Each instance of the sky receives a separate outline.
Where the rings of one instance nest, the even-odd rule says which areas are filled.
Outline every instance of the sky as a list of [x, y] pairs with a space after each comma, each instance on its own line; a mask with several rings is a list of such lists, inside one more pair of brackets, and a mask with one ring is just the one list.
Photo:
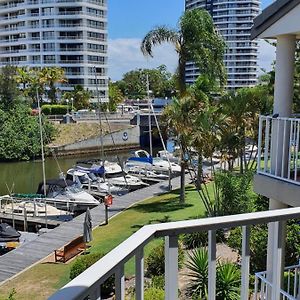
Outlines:
[[[113, 80], [120, 80], [123, 74], [131, 70], [142, 68], [155, 68], [164, 63], [170, 72], [174, 72], [177, 64], [177, 56], [172, 45], [166, 44], [154, 48], [154, 58], [146, 58], [141, 54], [140, 45], [142, 39], [148, 31], [159, 25], [165, 25], [175, 28], [179, 19], [184, 10], [184, 0], [108, 0], [108, 75]], [[270, 71], [271, 64], [275, 57], [275, 49], [266, 42], [261, 41], [259, 51], [259, 67]], [[271, 4], [272, 0], [262, 0], [262, 9]]]

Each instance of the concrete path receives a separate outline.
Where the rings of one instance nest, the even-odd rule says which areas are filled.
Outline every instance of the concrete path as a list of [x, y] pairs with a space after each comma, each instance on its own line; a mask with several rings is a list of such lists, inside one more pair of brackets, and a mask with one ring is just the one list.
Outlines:
[[[0, 285], [12, 277], [28, 268], [34, 264], [37, 263], [52, 253], [56, 249], [58, 249], [83, 233], [83, 224], [85, 215], [84, 213], [69, 222], [66, 222], [48, 232], [41, 235], [33, 241], [25, 244], [14, 250], [0, 257]], [[140, 201], [151, 197], [157, 195], [164, 193], [168, 191], [168, 181], [164, 181], [119, 197], [117, 195], [114, 199], [113, 205], [109, 212], [109, 217], [111, 217]], [[93, 228], [105, 222], [105, 213], [103, 204], [91, 209]], [[175, 189], [180, 186], [180, 177], [172, 179], [172, 188]], [[188, 182], [189, 175], [186, 175]]]

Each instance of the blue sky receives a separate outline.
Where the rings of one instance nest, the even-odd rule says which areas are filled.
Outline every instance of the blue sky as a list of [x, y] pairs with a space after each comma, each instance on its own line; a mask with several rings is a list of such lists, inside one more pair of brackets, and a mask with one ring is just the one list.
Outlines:
[[[164, 63], [172, 73], [175, 69], [177, 57], [173, 48], [169, 45], [164, 45], [156, 49], [153, 59], [147, 59], [142, 56], [139, 50], [140, 41], [146, 33], [154, 27], [158, 25], [167, 25], [172, 27], [176, 27], [178, 20], [184, 9], [184, 0], [108, 0], [108, 20], [109, 42], [109, 76], [114, 80], [119, 80], [125, 72], [138, 68], [154, 68]], [[269, 60], [273, 59], [273, 52], [269, 49], [268, 45], [263, 44], [262, 68], [268, 68]], [[263, 8], [272, 3], [272, 0], [262, 0], [262, 6]]]

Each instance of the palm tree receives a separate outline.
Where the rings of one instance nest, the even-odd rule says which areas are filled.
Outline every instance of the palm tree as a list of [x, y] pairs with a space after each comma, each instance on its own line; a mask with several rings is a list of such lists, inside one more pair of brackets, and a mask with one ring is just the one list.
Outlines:
[[65, 74], [63, 69], [59, 67], [46, 67], [42, 69], [41, 69], [40, 73], [41, 81], [44, 81], [45, 83], [49, 88], [48, 93], [47, 91], [48, 96], [52, 103], [56, 103], [57, 101], [57, 97], [56, 95], [57, 91], [56, 84], [59, 83], [66, 83], [67, 81]]
[[168, 105], [163, 112], [163, 116], [166, 121], [168, 129], [174, 133], [177, 137], [180, 145], [181, 151], [181, 178], [180, 201], [182, 204], [185, 200], [185, 179], [186, 159], [184, 154], [187, 153], [187, 149], [189, 144], [191, 133], [191, 128], [192, 112], [195, 106], [194, 98], [187, 96], [180, 99], [174, 99], [172, 104]]
[[[180, 19], [179, 24], [179, 30], [175, 30], [164, 26], [157, 27], [146, 34], [141, 44], [141, 51], [146, 56], [153, 56], [153, 47], [166, 42], [173, 44], [178, 55], [177, 79], [177, 83], [180, 99], [183, 102], [181, 107], [178, 100], [166, 113], [167, 118], [172, 120], [168, 123], [173, 123], [177, 135], [181, 144], [181, 165], [182, 169], [181, 174], [181, 201], [184, 202], [185, 165], [186, 163], [184, 159], [187, 145], [187, 136], [185, 132], [187, 128], [187, 122], [191, 119], [190, 110], [185, 109], [195, 109], [195, 103], [190, 97], [188, 101], [182, 99], [186, 94], [185, 69], [187, 61], [194, 61], [199, 69], [200, 73], [207, 76], [212, 82], [216, 80], [222, 85], [225, 83], [225, 74], [224, 70], [223, 57], [225, 49], [225, 44], [222, 38], [214, 27], [213, 21], [210, 15], [207, 11], [200, 9], [193, 9], [184, 13]], [[183, 113], [184, 118], [179, 114]], [[191, 102], [194, 105], [190, 106]]]
[[153, 56], [153, 47], [161, 44], [165, 42], [173, 44], [178, 55], [177, 82], [180, 96], [184, 95], [186, 91], [185, 74], [185, 66], [188, 61], [194, 61], [199, 69], [201, 74], [205, 74], [211, 79], [218, 79], [221, 84], [224, 84], [225, 80], [225, 75], [223, 61], [223, 57], [225, 48], [225, 44], [222, 38], [214, 27], [213, 21], [210, 15], [207, 11], [200, 9], [193, 9], [184, 13], [180, 19], [179, 24], [180, 29], [178, 30], [172, 29], [165, 26], [159, 26], [147, 33], [142, 42], [141, 47], [142, 53], [146, 56]]

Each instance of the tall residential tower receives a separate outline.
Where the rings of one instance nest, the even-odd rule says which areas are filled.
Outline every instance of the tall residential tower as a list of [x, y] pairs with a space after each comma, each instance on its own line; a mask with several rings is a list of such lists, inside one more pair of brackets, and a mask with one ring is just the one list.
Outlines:
[[92, 91], [95, 96], [98, 89], [101, 98], [106, 101], [108, 92], [107, 63], [107, 7], [106, 0], [10, 0], [8, 1], [0, 1], [0, 60], [1, 66], [8, 65], [13, 65], [33, 67], [45, 67], [58, 66], [64, 68], [68, 83], [61, 86], [61, 90], [72, 90], [74, 86], [79, 84]]
[[[228, 74], [227, 87], [229, 89], [233, 89], [243, 87], [254, 86], [257, 81], [257, 67], [258, 45], [257, 41], [251, 41], [250, 35], [253, 24], [253, 19], [257, 16], [260, 11], [260, 0], [185, 0], [185, 4], [186, 10], [197, 8], [204, 8], [212, 15], [214, 23], [226, 42], [227, 47], [224, 59], [224, 63]], [[188, 63], [186, 69], [186, 83], [193, 83], [199, 74], [197, 69], [193, 63]]]

